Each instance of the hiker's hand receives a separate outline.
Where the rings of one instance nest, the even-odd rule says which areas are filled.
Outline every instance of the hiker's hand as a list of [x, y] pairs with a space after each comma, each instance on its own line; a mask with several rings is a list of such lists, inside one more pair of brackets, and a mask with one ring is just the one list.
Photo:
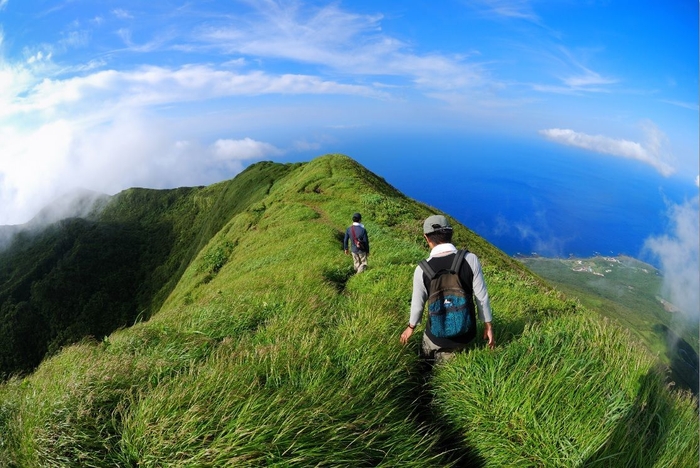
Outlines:
[[413, 333], [414, 329], [410, 327], [407, 327], [403, 332], [401, 335], [400, 339], [401, 343], [405, 345], [406, 344]]
[[488, 347], [492, 349], [495, 347], [495, 342], [494, 335], [491, 323], [487, 321], [484, 325], [484, 328], [483, 339], [488, 341]]

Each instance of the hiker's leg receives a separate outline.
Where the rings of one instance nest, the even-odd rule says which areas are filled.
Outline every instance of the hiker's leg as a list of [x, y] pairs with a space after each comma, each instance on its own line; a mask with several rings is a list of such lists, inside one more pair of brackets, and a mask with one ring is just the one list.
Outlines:
[[358, 254], [354, 252], [351, 252], [351, 253], [353, 260], [353, 265], [356, 272], [357, 272], [361, 264], [361, 262], [360, 258]]
[[441, 348], [430, 340], [424, 332], [423, 336], [422, 347], [422, 355], [427, 359], [436, 364], [444, 363], [450, 360], [454, 357], [455, 353], [461, 351], [461, 349], [449, 349]]
[[435, 357], [435, 353], [439, 350], [439, 346], [435, 344], [428, 338], [427, 334], [423, 333], [423, 336], [421, 350], [421, 354], [423, 358], [428, 360], [433, 361]]
[[455, 357], [455, 352], [452, 350], [448, 350], [444, 349], [446, 350], [440, 350], [435, 352], [435, 364], [439, 364], [444, 363], [450, 360]]
[[358, 254], [359, 260], [359, 264], [356, 269], [358, 273], [363, 272], [367, 267], [367, 254], [364, 252], [359, 252]]

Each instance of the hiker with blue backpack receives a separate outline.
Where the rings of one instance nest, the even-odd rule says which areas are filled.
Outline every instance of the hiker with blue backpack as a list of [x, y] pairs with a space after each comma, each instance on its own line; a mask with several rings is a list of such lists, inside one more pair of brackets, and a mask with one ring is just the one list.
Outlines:
[[346, 255], [350, 252], [352, 256], [354, 269], [358, 273], [363, 272], [367, 267], [367, 261], [369, 253], [369, 241], [367, 231], [361, 221], [361, 213], [354, 213], [352, 217], [353, 224], [346, 229], [346, 231], [343, 242], [343, 248]]
[[476, 336], [476, 314], [484, 323], [483, 339], [487, 341], [490, 348], [495, 346], [489, 297], [478, 257], [467, 250], [458, 250], [452, 243], [453, 229], [445, 217], [441, 215], [433, 215], [426, 219], [423, 226], [424, 236], [431, 250], [428, 259], [421, 261], [414, 272], [412, 297], [408, 327], [402, 333], [400, 338], [401, 344], [406, 344], [423, 317], [423, 311], [427, 302], [428, 310], [422, 344], [422, 355], [428, 359], [440, 362], [449, 359], [457, 352], [465, 349]]

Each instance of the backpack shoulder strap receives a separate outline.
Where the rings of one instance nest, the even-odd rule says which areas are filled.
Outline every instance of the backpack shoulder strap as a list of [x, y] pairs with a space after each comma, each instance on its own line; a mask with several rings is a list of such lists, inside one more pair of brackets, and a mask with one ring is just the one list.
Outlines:
[[427, 260], [423, 259], [419, 264], [419, 265], [428, 278], [428, 282], [432, 280], [436, 273], [435, 272], [429, 264]]
[[465, 258], [467, 251], [465, 250], [458, 250], [456, 254], [451, 267], [451, 271], [453, 271], [459, 273], [461, 266], [462, 262], [466, 259]]
[[455, 273], [459, 286], [464, 289], [463, 279], [461, 275], [461, 268], [464, 261], [465, 257], [468, 252], [467, 250], [458, 250], [454, 257], [453, 262], [451, 267], [451, 271]]
[[[451, 271], [458, 273], [467, 252], [466, 250], [459, 250], [455, 255], [451, 267]], [[428, 261], [424, 259], [418, 264], [422, 269], [426, 275], [428, 279], [428, 281], [432, 280], [436, 273], [433, 268], [429, 265]]]

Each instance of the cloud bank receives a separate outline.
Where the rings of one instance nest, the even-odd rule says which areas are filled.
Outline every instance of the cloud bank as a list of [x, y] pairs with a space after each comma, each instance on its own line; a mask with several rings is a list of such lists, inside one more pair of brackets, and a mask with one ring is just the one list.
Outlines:
[[576, 147], [599, 153], [640, 161], [653, 167], [666, 178], [676, 172], [675, 167], [670, 162], [672, 158], [667, 148], [667, 138], [652, 122], [643, 123], [643, 129], [647, 139], [643, 144], [623, 139], [617, 139], [601, 135], [591, 135], [568, 129], [562, 129], [556, 128], [541, 130], [538, 132], [549, 140], [563, 145]]
[[668, 213], [672, 228], [671, 232], [661, 236], [648, 238], [644, 247], [659, 260], [664, 277], [664, 286], [667, 293], [672, 302], [685, 313], [697, 320], [700, 316], [700, 254], [699, 250], [700, 234], [699, 197], [678, 205], [670, 205]]
[[150, 115], [130, 111], [114, 114], [108, 122], [94, 123], [62, 119], [31, 129], [0, 128], [0, 204], [4, 207], [0, 212], [0, 225], [24, 223], [54, 199], [79, 187], [111, 195], [128, 187], [164, 188], [210, 184], [235, 175], [242, 170], [248, 162], [281, 155], [285, 152], [271, 144], [250, 138], [234, 139], [220, 138], [208, 146], [195, 139], [179, 140], [167, 121]]

